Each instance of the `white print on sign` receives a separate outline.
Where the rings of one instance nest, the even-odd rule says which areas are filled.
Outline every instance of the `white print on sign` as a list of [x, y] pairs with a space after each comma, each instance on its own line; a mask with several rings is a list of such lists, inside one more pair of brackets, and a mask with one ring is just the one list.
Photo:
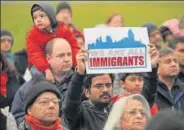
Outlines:
[[143, 27], [120, 27], [116, 28], [96, 28], [84, 29], [84, 33], [86, 45], [85, 46], [89, 53], [88, 58], [88, 60], [86, 64], [86, 70], [88, 74], [101, 73], [117, 73], [146, 72], [150, 72], [151, 70], [151, 65], [150, 56], [148, 52], [148, 47], [147, 45], [149, 42], [148, 36], [147, 29]]

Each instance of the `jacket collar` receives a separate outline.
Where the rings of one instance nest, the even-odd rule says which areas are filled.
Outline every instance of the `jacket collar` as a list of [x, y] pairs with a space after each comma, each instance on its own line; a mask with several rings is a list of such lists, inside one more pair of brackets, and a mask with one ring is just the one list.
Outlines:
[[[162, 82], [159, 80], [158, 81], [158, 87], [157, 92], [161, 94], [161, 95], [165, 97], [165, 99], [167, 99], [172, 105], [174, 101], [174, 100], [173, 98], [172, 100], [169, 94], [169, 90], [167, 86]], [[171, 90], [176, 88], [177, 89], [181, 90], [179, 91], [184, 91], [184, 83], [177, 78], [176, 78], [174, 82]]]
[[87, 104], [93, 108], [99, 111], [103, 111], [105, 113], [109, 113], [112, 107], [112, 103], [110, 102], [107, 106], [102, 108], [98, 107], [92, 102], [89, 100], [85, 101], [82, 102], [86, 104]]
[[[176, 87], [180, 89], [182, 88], [183, 85], [184, 87], [184, 83], [180, 80], [177, 78], [175, 78], [172, 88], [172, 89]], [[158, 90], [160, 87], [165, 90], [170, 90], [168, 88], [162, 81], [158, 80], [158, 87], [159, 85]]]
[[55, 84], [57, 86], [58, 86], [64, 83], [65, 82], [66, 83], [67, 81], [68, 83], [71, 77], [74, 73], [73, 69], [71, 69], [66, 76], [62, 81], [55, 81], [54, 85]]

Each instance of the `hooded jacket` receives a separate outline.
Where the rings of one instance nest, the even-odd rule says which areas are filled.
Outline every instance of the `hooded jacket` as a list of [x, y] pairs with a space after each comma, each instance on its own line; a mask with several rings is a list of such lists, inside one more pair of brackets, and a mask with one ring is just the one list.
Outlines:
[[[55, 17], [55, 13], [51, 5], [47, 5], [47, 4], [42, 3], [40, 4], [36, 4], [32, 6], [32, 8], [37, 5], [41, 7], [43, 11], [47, 14], [50, 20], [52, 28], [52, 32], [48, 32], [43, 30], [41, 30], [35, 26], [32, 27], [27, 34], [26, 39], [26, 48], [28, 55], [28, 60], [29, 68], [32, 64], [33, 65], [40, 71], [44, 73], [46, 69], [49, 69], [49, 65], [45, 57], [44, 50], [45, 47], [47, 42], [53, 38], [56, 37], [60, 37], [66, 39], [69, 43], [71, 45], [72, 53], [73, 66], [77, 65], [76, 64], [76, 54], [78, 53], [79, 47], [76, 39], [72, 32], [69, 29], [64, 23], [57, 23]], [[32, 10], [31, 13], [32, 15]]]
[[[6, 76], [6, 80], [5, 78], [2, 78], [2, 82], [1, 83], [5, 82], [3, 83], [6, 83], [4, 85], [6, 86], [4, 86], [6, 90], [6, 102], [9, 107], [11, 107], [12, 102], [15, 95], [15, 94], [22, 84], [25, 82], [22, 76], [19, 75], [16, 71], [17, 70], [10, 70], [9, 64], [10, 64], [4, 56], [0, 53], [0, 56], [2, 64], [2, 74], [3, 74], [3, 72]], [[0, 75], [2, 76], [4, 76], [2, 75]], [[5, 80], [7, 81], [4, 81]]]

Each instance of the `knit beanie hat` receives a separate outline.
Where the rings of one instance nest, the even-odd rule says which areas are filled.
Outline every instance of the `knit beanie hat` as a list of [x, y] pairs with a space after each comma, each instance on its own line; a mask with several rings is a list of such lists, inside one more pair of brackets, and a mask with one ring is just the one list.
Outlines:
[[[58, 98], [62, 100], [61, 97], [59, 90], [56, 87], [56, 86], [49, 82], [45, 80], [43, 80], [41, 81], [36, 83], [29, 87], [30, 88], [26, 91], [27, 93], [25, 94], [24, 103], [25, 111], [27, 114], [27, 110], [29, 106], [31, 106], [39, 95], [45, 92], [51, 92], [55, 93]], [[61, 108], [61, 105], [60, 106]]]
[[174, 111], [170, 109], [164, 109], [166, 110], [162, 110], [148, 122], [147, 128], [144, 130], [184, 130], [184, 113], [178, 111]]
[[150, 36], [152, 32], [158, 29], [158, 28], [155, 24], [151, 23], [144, 23], [146, 24], [142, 25], [142, 27], [146, 27], [148, 31], [148, 35]]
[[57, 6], [56, 11], [57, 15], [60, 11], [60, 10], [65, 9], [69, 9], [67, 10], [71, 11], [72, 14], [72, 9], [69, 3], [65, 1], [60, 2]]
[[1, 30], [1, 40], [6, 38], [12, 41], [11, 43], [12, 43], [13, 46], [14, 40], [13, 35], [11, 34], [12, 33], [6, 30]]

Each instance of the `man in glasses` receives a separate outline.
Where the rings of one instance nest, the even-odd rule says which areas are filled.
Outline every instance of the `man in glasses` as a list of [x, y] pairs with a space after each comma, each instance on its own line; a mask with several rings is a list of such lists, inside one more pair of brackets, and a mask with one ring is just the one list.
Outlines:
[[[69, 129], [72, 130], [102, 130], [108, 117], [108, 116], [111, 106], [112, 89], [113, 77], [109, 74], [100, 74], [86, 75], [85, 72], [86, 68], [85, 67], [85, 62], [87, 58], [87, 54], [85, 50], [81, 49], [77, 55], [77, 72], [73, 75], [71, 83], [68, 87], [68, 91], [65, 98], [62, 111], [63, 111], [63, 115], [67, 120]], [[81, 96], [83, 92], [83, 84], [84, 86], [84, 91], [89, 100], [86, 100], [81, 103]], [[84, 84], [83, 82], [84, 79]]]
[[24, 130], [37, 130], [35, 129], [42, 130], [61, 130], [63, 129], [61, 125], [61, 118], [59, 117], [59, 113], [61, 105], [61, 96], [59, 90], [51, 83], [45, 80], [41, 80], [41, 81], [34, 84], [33, 87], [29, 88], [29, 89], [26, 94], [24, 102], [24, 107], [26, 115], [25, 116], [25, 120], [19, 125], [19, 129]]
[[[45, 51], [45, 56], [49, 64], [50, 69], [52, 70], [50, 74], [53, 75], [54, 79], [53, 85], [54, 84], [58, 88], [63, 98], [62, 99], [62, 100], [66, 99], [64, 98], [68, 88], [68, 84], [70, 83], [71, 78], [74, 73], [73, 69], [72, 68], [72, 54], [70, 44], [65, 39], [61, 38], [53, 38], [46, 44]], [[24, 97], [25, 93], [29, 87], [32, 87], [32, 85], [34, 82], [38, 82], [40, 81], [36, 79], [36, 77], [37, 79], [36, 74], [33, 78], [22, 86], [20, 88], [17, 92], [13, 101], [11, 111], [15, 118], [18, 125], [21, 123], [24, 118], [25, 113], [24, 112], [23, 105]], [[45, 76], [43, 75], [38, 75], [38, 77], [42, 77], [45, 78]]]

